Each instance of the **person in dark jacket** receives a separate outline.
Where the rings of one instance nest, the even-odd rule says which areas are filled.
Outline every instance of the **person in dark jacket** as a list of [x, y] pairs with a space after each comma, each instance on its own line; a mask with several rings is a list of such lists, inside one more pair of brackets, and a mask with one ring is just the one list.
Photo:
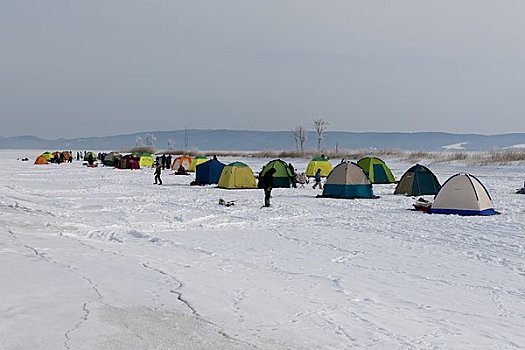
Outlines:
[[273, 188], [273, 175], [275, 174], [276, 170], [275, 168], [272, 168], [265, 172], [263, 176], [263, 187], [265, 196], [264, 199], [264, 206], [269, 208], [270, 204], [271, 192]]
[[318, 185], [321, 190], [323, 189], [321, 181], [321, 170], [319, 167], [316, 172], [314, 177], [315, 181], [314, 185], [313, 186], [314, 190]]
[[160, 175], [161, 177], [162, 167], [160, 163], [156, 163], [156, 167], [154, 175], [155, 175], [154, 180], [154, 184], [162, 185], [162, 181]]
[[164, 153], [161, 157], [161, 163], [162, 169], [166, 169], [167, 165], [166, 167], [166, 156]]
[[172, 165], [172, 158], [171, 154], [168, 154], [168, 155], [166, 159], [166, 169], [170, 169]]

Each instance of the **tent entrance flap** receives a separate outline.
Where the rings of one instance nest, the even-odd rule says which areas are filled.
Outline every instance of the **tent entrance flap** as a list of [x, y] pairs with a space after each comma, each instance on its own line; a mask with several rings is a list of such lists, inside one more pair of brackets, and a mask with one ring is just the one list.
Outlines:
[[386, 173], [382, 164], [373, 164], [373, 170], [374, 178], [376, 183], [388, 183], [391, 181], [389, 181]]

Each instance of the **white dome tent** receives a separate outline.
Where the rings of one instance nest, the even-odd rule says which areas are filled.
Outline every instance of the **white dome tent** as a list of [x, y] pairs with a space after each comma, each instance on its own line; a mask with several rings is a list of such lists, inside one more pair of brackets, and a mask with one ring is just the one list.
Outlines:
[[474, 176], [470, 174], [461, 173], [454, 175], [447, 180], [436, 195], [429, 213], [440, 214], [475, 215], [490, 215], [497, 214], [493, 207], [492, 199], [483, 184]]

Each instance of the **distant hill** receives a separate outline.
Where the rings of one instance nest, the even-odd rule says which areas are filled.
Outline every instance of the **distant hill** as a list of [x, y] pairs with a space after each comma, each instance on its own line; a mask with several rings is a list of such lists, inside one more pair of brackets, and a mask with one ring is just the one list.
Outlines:
[[[262, 150], [287, 150], [296, 148], [295, 142], [289, 131], [254, 131], [232, 130], [190, 130], [156, 131], [114, 136], [48, 140], [34, 136], [0, 137], [0, 148], [5, 149], [77, 150], [116, 150], [134, 147], [138, 138], [144, 139], [147, 133], [152, 134], [156, 139], [155, 146], [159, 149], [167, 149], [169, 139], [174, 148], [183, 149], [187, 143], [188, 149], [197, 150], [251, 151]], [[325, 133], [323, 144], [324, 149], [335, 149], [337, 144], [338, 149], [390, 149], [435, 151], [440, 150], [452, 150], [483, 151], [510, 148], [525, 148], [525, 133], [518, 133], [494, 135], [464, 134], [456, 134], [440, 132], [391, 133], [381, 132], [339, 132], [331, 131]], [[309, 149], [316, 149], [316, 138], [314, 133], [310, 132], [304, 148]]]

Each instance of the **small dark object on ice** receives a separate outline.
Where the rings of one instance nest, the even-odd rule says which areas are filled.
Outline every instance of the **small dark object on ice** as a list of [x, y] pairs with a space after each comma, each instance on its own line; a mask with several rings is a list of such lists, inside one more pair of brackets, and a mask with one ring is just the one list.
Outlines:
[[235, 201], [225, 201], [225, 200], [221, 198], [220, 200], [219, 198], [219, 204], [227, 207], [232, 206], [233, 206]]

